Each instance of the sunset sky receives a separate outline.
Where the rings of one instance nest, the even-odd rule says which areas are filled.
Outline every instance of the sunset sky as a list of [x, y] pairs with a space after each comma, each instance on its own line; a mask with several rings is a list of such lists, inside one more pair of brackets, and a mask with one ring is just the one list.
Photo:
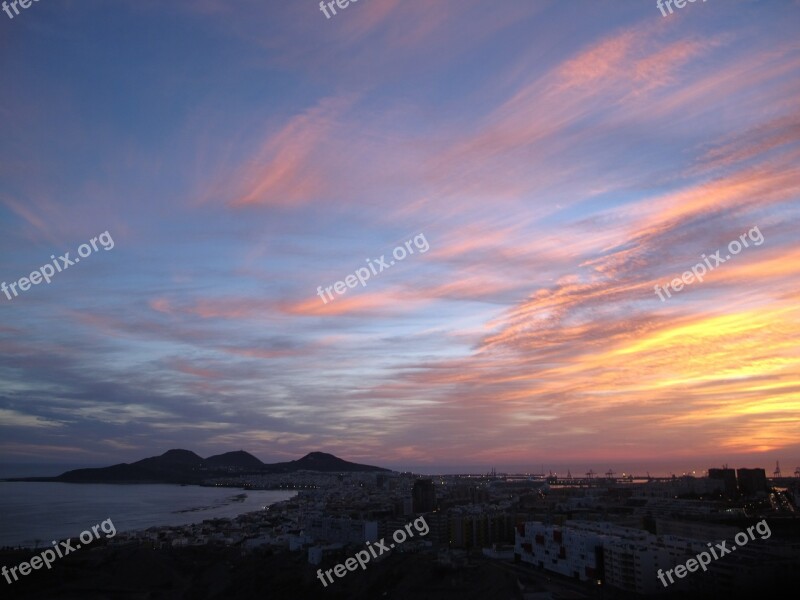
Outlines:
[[[358, 462], [405, 469], [452, 465], [623, 470], [625, 464], [666, 471], [717, 466], [780, 466], [791, 475], [800, 458], [800, 0], [699, 0], [663, 18], [654, 1], [358, 0], [328, 20], [315, 0], [42, 0], [10, 19], [0, 11], [0, 280], [8, 285], [106, 231], [115, 243], [11, 299], [0, 293], [0, 462], [115, 463], [186, 447], [204, 456], [242, 448], [271, 463], [320, 450]], [[316, 293], [422, 233], [430, 250], [414, 254], [325, 305]], [[710, 256], [744, 234], [749, 246], [662, 302], [654, 292]]]

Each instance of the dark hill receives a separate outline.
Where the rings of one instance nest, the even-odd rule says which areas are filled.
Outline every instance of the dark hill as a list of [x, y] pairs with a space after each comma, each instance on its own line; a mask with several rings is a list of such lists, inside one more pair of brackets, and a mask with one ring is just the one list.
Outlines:
[[209, 457], [202, 462], [202, 467], [209, 469], [222, 468], [232, 468], [241, 469], [260, 470], [264, 468], [264, 463], [254, 456], [245, 451], [239, 450]]
[[379, 467], [348, 462], [328, 453], [312, 452], [298, 460], [281, 463], [265, 464], [253, 455], [241, 450], [213, 456], [205, 459], [188, 450], [172, 449], [159, 456], [146, 458], [133, 463], [123, 463], [107, 467], [72, 470], [54, 478], [21, 478], [16, 481], [55, 481], [79, 483], [166, 483], [199, 484], [208, 479], [229, 475], [284, 473], [291, 473], [300, 471], [335, 472], [366, 472], [389, 471]]
[[282, 463], [271, 464], [266, 466], [271, 472], [290, 472], [304, 470], [308, 471], [329, 472], [358, 472], [387, 471], [389, 470], [375, 466], [352, 463], [339, 458], [331, 454], [320, 452], [312, 452], [298, 460]]
[[198, 455], [191, 451], [179, 449], [172, 449], [159, 456], [143, 459], [132, 464], [148, 468], [163, 468], [198, 467], [203, 463], [203, 459]]
[[193, 483], [198, 480], [199, 474], [197, 470], [204, 460], [196, 454], [188, 450], [172, 449], [159, 456], [143, 459], [131, 464], [124, 463], [102, 468], [80, 469], [66, 472], [54, 479], [58, 481], [81, 483], [148, 483], [152, 482], [167, 483]]

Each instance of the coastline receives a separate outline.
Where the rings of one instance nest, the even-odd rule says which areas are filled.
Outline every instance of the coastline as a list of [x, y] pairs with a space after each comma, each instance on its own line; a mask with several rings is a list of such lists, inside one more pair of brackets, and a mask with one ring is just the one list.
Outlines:
[[179, 528], [217, 519], [234, 519], [245, 514], [262, 512], [264, 508], [294, 497], [296, 492], [289, 490], [255, 490], [229, 487], [170, 484], [93, 484], [69, 485], [63, 482], [0, 482], [0, 548], [37, 548], [36, 540], [46, 544], [49, 540], [73, 538], [89, 524], [110, 517], [117, 527], [119, 539], [129, 533], [146, 531], [153, 528]]

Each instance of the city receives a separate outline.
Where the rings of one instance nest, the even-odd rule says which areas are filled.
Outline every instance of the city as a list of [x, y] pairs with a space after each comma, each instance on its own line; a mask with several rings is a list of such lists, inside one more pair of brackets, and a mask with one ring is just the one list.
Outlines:
[[[648, 596], [666, 593], [657, 572], [672, 568], [716, 541], [733, 540], [736, 534], [762, 518], [768, 525], [769, 537], [763, 530], [746, 548], [714, 561], [693, 576], [676, 581], [672, 593], [736, 597], [739, 592], [764, 590], [767, 585], [796, 585], [800, 562], [800, 473], [783, 477], [778, 467], [769, 479], [763, 468], [709, 468], [706, 476], [642, 477], [586, 474], [582, 477], [560, 477], [556, 474], [487, 474], [422, 477], [411, 473], [383, 472], [326, 473], [310, 471], [276, 475], [249, 475], [232, 468], [229, 476], [203, 481], [203, 485], [245, 489], [290, 489], [298, 491], [293, 498], [233, 519], [217, 519], [186, 526], [153, 527], [143, 531], [120, 532], [99, 551], [145, 549], [156, 551], [216, 548], [240, 556], [261, 557], [265, 552], [307, 586], [309, 597], [313, 596], [316, 568], [336, 563], [401, 528], [420, 515], [430, 528], [424, 536], [408, 540], [389, 553], [408, 563], [425, 563], [440, 573], [462, 574], [476, 572], [508, 588], [509, 598], [595, 598], [601, 588], [603, 598], [625, 598], [627, 593]], [[409, 572], [407, 577], [423, 587], [432, 583]], [[448, 593], [473, 593], [471, 587], [453, 586]], [[367, 584], [357, 579], [347, 589], [348, 595]], [[374, 561], [383, 567], [388, 555]], [[144, 591], [132, 583], [129, 592]]]

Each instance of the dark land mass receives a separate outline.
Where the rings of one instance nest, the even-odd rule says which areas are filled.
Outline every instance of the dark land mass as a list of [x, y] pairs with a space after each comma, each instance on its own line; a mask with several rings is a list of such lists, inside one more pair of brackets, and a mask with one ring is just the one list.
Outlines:
[[[336, 600], [412, 599], [417, 600], [461, 600], [522, 599], [515, 576], [486, 561], [466, 569], [452, 570], [438, 565], [435, 556], [418, 554], [396, 554], [345, 575], [324, 587], [316, 575], [317, 567], [308, 564], [306, 553], [272, 553], [267, 550], [243, 554], [239, 548], [207, 547], [179, 549], [151, 549], [137, 545], [100, 548], [56, 561], [50, 571], [40, 569], [9, 585], [2, 580], [3, 598], [71, 600], [126, 600], [130, 599], [167, 600], [262, 600], [266, 598], [277, 600], [329, 599]], [[0, 559], [7, 565], [30, 559], [30, 552], [1, 552]]]
[[123, 463], [107, 467], [80, 469], [68, 471], [56, 477], [14, 478], [6, 481], [32, 481], [86, 483], [162, 483], [199, 484], [208, 479], [225, 476], [255, 474], [280, 474], [300, 471], [337, 472], [367, 472], [390, 471], [380, 467], [349, 462], [327, 453], [313, 452], [298, 460], [280, 463], [266, 464], [254, 456], [244, 451], [229, 452], [204, 459], [190, 450], [172, 449], [159, 456], [147, 458], [133, 463]]
[[[57, 560], [49, 571], [42, 568], [9, 584], [0, 580], [4, 598], [27, 600], [260, 600], [267, 598], [278, 600], [400, 600], [523, 600], [522, 588], [528, 594], [541, 592], [540, 598], [624, 600], [639, 599], [643, 596], [616, 591], [608, 587], [587, 585], [524, 565], [473, 557], [468, 565], [457, 568], [441, 566], [433, 554], [397, 553], [337, 578], [325, 588], [317, 577], [317, 567], [308, 564], [306, 553], [273, 552], [265, 549], [246, 553], [235, 547], [209, 546], [190, 548], [154, 549], [145, 545], [131, 544], [122, 546], [96, 548]], [[716, 595], [680, 592], [659, 594], [661, 600], [706, 600], [710, 597], [739, 598], [790, 598], [781, 589], [792, 590], [797, 581], [796, 577], [790, 582], [755, 582], [748, 588]], [[34, 551], [0, 551], [0, 563], [11, 566], [30, 559]], [[321, 565], [323, 570], [333, 568], [333, 563]]]
[[212, 456], [202, 461], [201, 466], [209, 469], [218, 468], [237, 468], [257, 470], [264, 468], [265, 464], [253, 455], [241, 450]]

